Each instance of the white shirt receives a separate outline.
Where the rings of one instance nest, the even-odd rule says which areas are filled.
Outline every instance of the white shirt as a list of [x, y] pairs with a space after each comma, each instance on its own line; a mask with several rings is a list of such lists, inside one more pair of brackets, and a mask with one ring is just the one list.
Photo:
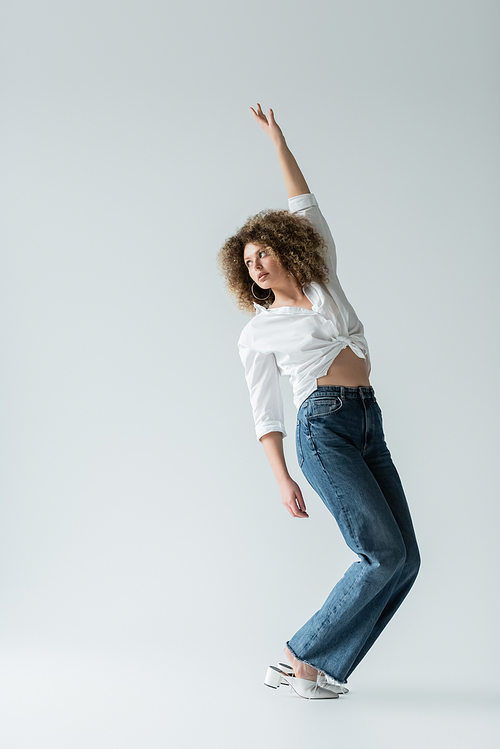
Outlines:
[[253, 414], [257, 439], [272, 431], [281, 431], [286, 438], [284, 415], [279, 376], [288, 376], [294, 392], [294, 403], [298, 410], [305, 399], [317, 389], [317, 378], [326, 374], [331, 363], [345, 347], [350, 346], [356, 355], [367, 360], [369, 374], [371, 370], [370, 356], [363, 326], [345, 295], [337, 276], [336, 248], [330, 231], [313, 194], [304, 194], [288, 199], [290, 212], [307, 218], [326, 241], [328, 249], [327, 259], [329, 283], [310, 282], [303, 286], [303, 292], [312, 303], [312, 310], [296, 307], [279, 307], [268, 310], [254, 301], [256, 313], [243, 329], [238, 340], [239, 355], [244, 366]]

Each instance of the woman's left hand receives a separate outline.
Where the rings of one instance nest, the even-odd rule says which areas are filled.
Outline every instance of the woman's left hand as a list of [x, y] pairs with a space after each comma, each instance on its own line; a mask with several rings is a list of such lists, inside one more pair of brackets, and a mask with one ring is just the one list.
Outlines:
[[255, 119], [273, 142], [276, 145], [285, 141], [284, 135], [275, 120], [273, 110], [269, 108], [268, 117], [264, 114], [259, 103], [257, 105], [257, 111], [250, 107], [251, 110]]
[[293, 479], [289, 478], [288, 479], [280, 483], [280, 491], [282, 502], [293, 517], [304, 518], [308, 518], [308, 515], [302, 493], [297, 483]]

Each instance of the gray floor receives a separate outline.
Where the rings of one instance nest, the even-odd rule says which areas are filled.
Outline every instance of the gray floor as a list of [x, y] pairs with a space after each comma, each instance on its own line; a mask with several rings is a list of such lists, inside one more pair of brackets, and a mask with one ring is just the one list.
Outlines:
[[499, 695], [479, 685], [463, 683], [455, 686], [432, 683], [427, 688], [397, 684], [376, 684], [369, 672], [354, 681], [349, 695], [328, 702], [309, 702], [297, 697], [287, 688], [272, 690], [264, 687], [261, 663], [244, 664], [241, 669], [232, 667], [212, 680], [208, 672], [194, 673], [194, 661], [184, 670], [164, 657], [120, 655], [117, 651], [112, 657], [52, 649], [40, 651], [12, 647], [2, 652], [1, 699], [2, 704], [1, 745], [7, 749], [81, 749], [135, 749], [163, 747], [260, 747], [347, 746], [367, 746], [377, 749], [425, 747], [496, 749], [500, 744]]

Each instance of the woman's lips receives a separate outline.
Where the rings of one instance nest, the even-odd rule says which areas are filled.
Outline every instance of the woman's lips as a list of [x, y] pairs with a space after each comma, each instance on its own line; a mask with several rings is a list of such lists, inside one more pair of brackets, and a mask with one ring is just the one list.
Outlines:
[[261, 275], [258, 278], [259, 281], [263, 280], [268, 274], [269, 273], [265, 273]]

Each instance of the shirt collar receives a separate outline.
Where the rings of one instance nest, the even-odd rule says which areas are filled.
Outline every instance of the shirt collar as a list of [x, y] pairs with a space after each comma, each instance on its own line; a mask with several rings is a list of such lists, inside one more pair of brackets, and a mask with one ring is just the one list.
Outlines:
[[253, 304], [257, 314], [266, 313], [274, 314], [278, 313], [287, 314], [298, 314], [316, 312], [323, 302], [323, 298], [319, 291], [321, 287], [317, 282], [306, 283], [302, 288], [302, 289], [311, 302], [313, 306], [312, 310], [296, 307], [283, 307], [270, 310], [254, 301]]

